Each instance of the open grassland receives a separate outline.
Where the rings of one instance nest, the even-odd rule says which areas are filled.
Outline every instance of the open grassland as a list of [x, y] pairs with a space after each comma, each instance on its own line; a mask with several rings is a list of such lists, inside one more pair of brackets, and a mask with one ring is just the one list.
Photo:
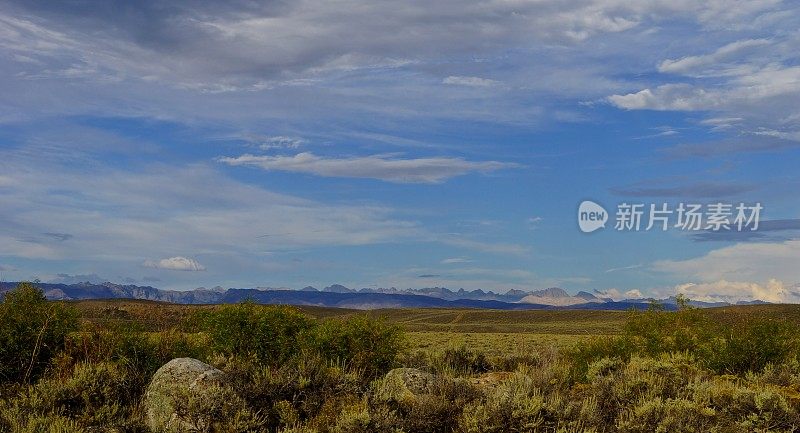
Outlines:
[[[605, 335], [618, 333], [627, 313], [615, 311], [562, 310], [558, 311], [502, 311], [498, 310], [415, 308], [359, 310], [309, 306], [298, 306], [303, 313], [316, 318], [345, 317], [364, 314], [377, 318], [382, 318], [411, 332], [498, 333], [518, 333], [576, 335]], [[219, 309], [219, 305], [181, 305], [141, 300], [89, 300], [68, 302], [77, 308], [82, 319], [86, 321], [97, 322], [125, 320], [133, 321], [155, 328], [177, 326], [192, 316], [192, 312]]]
[[[679, 298], [680, 311], [614, 312], [592, 311], [506, 311], [431, 309], [393, 309], [366, 311], [312, 307], [293, 308], [255, 305], [193, 306], [127, 300], [48, 302], [37, 288], [23, 284], [0, 302], [0, 432], [41, 433], [89, 433], [104, 432], [161, 433], [172, 430], [144, 415], [154, 408], [170, 407], [161, 421], [180, 419], [198, 432], [353, 433], [497, 433], [509, 431], [533, 433], [800, 432], [800, 306], [770, 305], [696, 310]], [[224, 381], [205, 388], [188, 382], [154, 400], [147, 397], [153, 376], [170, 359], [192, 357], [222, 370]]]
[[[556, 311], [503, 311], [495, 310], [415, 308], [360, 310], [307, 306], [300, 306], [302, 312], [314, 318], [343, 318], [364, 314], [401, 326], [405, 330], [409, 348], [429, 351], [462, 346], [494, 356], [531, 352], [545, 348], [567, 349], [580, 343], [620, 334], [630, 313], [615, 311], [560, 310]], [[116, 300], [90, 300], [68, 302], [76, 307], [83, 321], [98, 324], [123, 321], [135, 322], [151, 332], [184, 326], [196, 311], [214, 311], [221, 307], [216, 305], [181, 305], [141, 300]], [[800, 325], [800, 305], [750, 305], [706, 309], [701, 312], [715, 323], [732, 323], [761, 319], [777, 319]]]
[[528, 333], [486, 333], [466, 332], [460, 333], [423, 331], [421, 332], [407, 332], [408, 343], [411, 349], [417, 349], [425, 351], [435, 351], [450, 347], [465, 347], [475, 351], [479, 351], [491, 356], [500, 356], [508, 354], [515, 354], [534, 353], [544, 348], [552, 347], [558, 349], [565, 349], [573, 346], [577, 343], [596, 337], [591, 335], [550, 334]]
[[[583, 335], [606, 335], [619, 333], [629, 313], [616, 311], [572, 310], [537, 310], [521, 311], [466, 309], [408, 308], [391, 309], [360, 310], [310, 306], [297, 306], [304, 314], [317, 318], [343, 317], [361, 314], [384, 318], [388, 321], [402, 326], [409, 331], [522, 333]], [[178, 325], [195, 311], [220, 309], [220, 305], [183, 305], [143, 300], [112, 299], [108, 300], [86, 300], [65, 302], [78, 310], [81, 318], [88, 321], [121, 320], [133, 320], [144, 324], [170, 326]], [[702, 313], [714, 321], [733, 322], [750, 319], [779, 319], [800, 325], [800, 305], [790, 304], [765, 304], [702, 309]]]
[[[457, 309], [381, 309], [368, 311], [308, 306], [301, 306], [300, 311], [315, 318], [343, 318], [364, 314], [401, 326], [406, 331], [408, 348], [428, 351], [462, 346], [496, 356], [508, 353], [523, 353], [535, 351], [544, 347], [566, 348], [595, 337], [619, 334], [628, 313], [615, 311], [512, 311]], [[142, 326], [152, 332], [185, 326], [195, 312], [216, 310], [221, 307], [214, 305], [181, 305], [139, 300], [88, 300], [71, 302], [78, 310], [83, 321], [100, 325], [111, 322], [128, 321]]]
[[461, 333], [517, 333], [575, 335], [602, 335], [618, 333], [627, 313], [614, 311], [595, 311], [573, 310], [547, 311], [511, 311], [460, 309], [393, 309], [371, 311], [372, 315], [383, 317], [393, 323], [399, 324], [409, 331], [427, 331]]

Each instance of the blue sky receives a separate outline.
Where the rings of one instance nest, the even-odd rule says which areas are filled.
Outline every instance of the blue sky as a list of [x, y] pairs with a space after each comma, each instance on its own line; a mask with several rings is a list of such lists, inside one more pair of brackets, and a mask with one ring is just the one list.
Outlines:
[[[800, 10], [794, 1], [626, 1], [617, 0], [382, 2], [300, 0], [296, 2], [84, 2], [68, 4], [40, 1], [0, 2], [0, 268], [3, 280], [111, 281], [180, 289], [202, 286], [299, 288], [339, 283], [354, 287], [445, 287], [502, 291], [557, 286], [572, 290], [597, 290], [615, 297], [686, 295], [705, 300], [759, 299], [792, 302], [800, 300], [800, 200], [800, 56]], [[757, 233], [617, 232], [612, 226], [587, 235], [577, 228], [577, 207], [584, 199], [600, 203], [613, 214], [618, 203], [763, 203], [762, 230]]]

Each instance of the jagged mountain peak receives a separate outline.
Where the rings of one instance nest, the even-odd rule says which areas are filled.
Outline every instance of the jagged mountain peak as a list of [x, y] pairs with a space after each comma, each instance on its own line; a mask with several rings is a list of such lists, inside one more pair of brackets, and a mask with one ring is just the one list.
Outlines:
[[575, 296], [575, 297], [591, 301], [597, 301], [601, 300], [598, 297], [591, 293], [584, 291], [579, 291]]
[[333, 285], [326, 287], [322, 290], [323, 292], [340, 293], [354, 293], [354, 290], [348, 288], [340, 284], [333, 284]]
[[529, 296], [539, 297], [556, 298], [567, 298], [571, 297], [566, 291], [560, 288], [556, 287], [548, 288], [531, 292]]

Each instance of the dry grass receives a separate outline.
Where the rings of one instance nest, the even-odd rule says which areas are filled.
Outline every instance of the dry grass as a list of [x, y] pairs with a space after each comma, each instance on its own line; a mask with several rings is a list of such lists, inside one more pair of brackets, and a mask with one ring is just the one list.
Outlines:
[[[385, 318], [388, 322], [400, 325], [407, 330], [411, 348], [424, 349], [436, 349], [444, 346], [461, 345], [490, 354], [515, 353], [544, 346], [562, 348], [599, 336], [619, 334], [628, 316], [627, 312], [609, 311], [563, 310], [553, 311], [511, 311], [460, 309], [435, 309], [405, 308], [401, 309], [383, 309], [368, 311], [369, 316]], [[136, 322], [153, 331], [179, 326], [196, 311], [220, 308], [214, 305], [180, 305], [140, 300], [89, 300], [69, 302], [79, 309], [81, 320], [98, 323], [111, 320]], [[755, 305], [717, 308], [702, 310], [715, 322], [732, 322], [761, 318], [776, 318], [800, 325], [800, 305]], [[307, 306], [301, 306], [300, 310], [315, 318], [343, 317], [364, 313], [358, 310]]]
[[485, 333], [471, 332], [461, 333], [426, 331], [407, 333], [410, 348], [428, 351], [439, 350], [445, 347], [458, 346], [464, 346], [472, 350], [480, 351], [492, 356], [500, 356], [506, 354], [536, 352], [545, 348], [551, 348], [562, 349], [574, 346], [577, 342], [586, 341], [594, 336], [590, 335], [525, 333]]
[[[0, 431], [41, 432], [146, 431], [137, 404], [153, 371], [173, 356], [192, 356], [212, 363], [230, 375], [232, 388], [259, 417], [245, 420], [255, 427], [245, 428], [224, 416], [208, 422], [220, 426], [213, 431], [266, 431], [314, 433], [365, 433], [381, 431], [477, 433], [502, 432], [606, 432], [611, 433], [684, 432], [800, 432], [800, 366], [796, 323], [800, 325], [800, 306], [748, 306], [676, 313], [650, 313], [633, 316], [618, 312], [588, 311], [506, 311], [423, 309], [378, 310], [367, 313], [406, 328], [412, 351], [391, 350], [399, 364], [433, 373], [423, 393], [401, 392], [403, 384], [379, 376], [391, 366], [383, 364], [379, 375], [366, 374], [361, 366], [349, 367], [337, 353], [309, 357], [305, 351], [277, 364], [260, 362], [249, 353], [214, 354], [192, 349], [208, 349], [212, 334], [187, 334], [181, 326], [198, 311], [225, 308], [218, 306], [186, 306], [144, 301], [115, 300], [73, 302], [88, 326], [69, 340], [87, 344], [67, 344], [42, 379], [33, 384], [10, 386], [0, 401]], [[348, 317], [361, 311], [303, 306], [300, 310], [313, 317]], [[190, 416], [207, 416], [211, 409], [190, 406], [185, 409]], [[344, 340], [352, 343], [382, 341], [364, 336]], [[718, 358], [739, 369], [729, 370], [711, 362]], [[744, 357], [768, 362], [743, 364], [739, 362]], [[374, 353], [354, 346], [350, 353]], [[771, 319], [755, 327], [755, 320]], [[274, 341], [260, 336], [255, 342]], [[732, 328], [714, 325], [731, 322]], [[330, 348], [343, 347], [338, 340]], [[282, 318], [271, 325], [285, 324]]]

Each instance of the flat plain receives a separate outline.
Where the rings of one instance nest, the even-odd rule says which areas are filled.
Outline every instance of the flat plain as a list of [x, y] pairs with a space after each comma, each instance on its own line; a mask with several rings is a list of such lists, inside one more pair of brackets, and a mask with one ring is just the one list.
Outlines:
[[[331, 318], [365, 314], [399, 325], [404, 329], [411, 349], [434, 350], [455, 346], [463, 346], [495, 355], [525, 352], [545, 347], [567, 348], [579, 342], [621, 333], [629, 312], [580, 310], [510, 311], [467, 309], [419, 309], [411, 308], [367, 310], [369, 311], [309, 306], [298, 306], [299, 310], [315, 318]], [[153, 331], [179, 326], [191, 317], [193, 311], [218, 308], [214, 305], [181, 305], [142, 300], [113, 300], [69, 301], [79, 309], [82, 320], [101, 323], [112, 320], [135, 322]], [[751, 318], [774, 318], [800, 324], [800, 305], [750, 305], [704, 309], [705, 314], [720, 322], [747, 320]]]

